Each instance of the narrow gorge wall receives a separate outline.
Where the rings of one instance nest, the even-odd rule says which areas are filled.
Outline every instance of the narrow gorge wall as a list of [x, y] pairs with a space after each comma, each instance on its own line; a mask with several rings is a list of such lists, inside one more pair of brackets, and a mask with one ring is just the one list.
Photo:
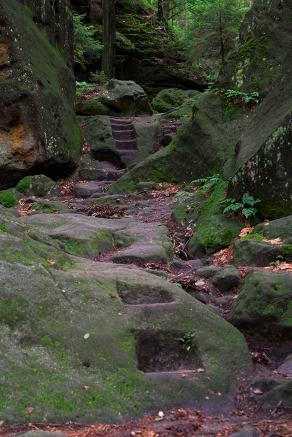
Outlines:
[[18, 179], [25, 174], [43, 172], [55, 176], [68, 174], [75, 166], [79, 156], [81, 144], [81, 137], [74, 110], [75, 82], [72, 67], [73, 26], [69, 9], [63, 1], [37, 0], [0, 0], [0, 7], [0, 182], [0, 187], [13, 186]]

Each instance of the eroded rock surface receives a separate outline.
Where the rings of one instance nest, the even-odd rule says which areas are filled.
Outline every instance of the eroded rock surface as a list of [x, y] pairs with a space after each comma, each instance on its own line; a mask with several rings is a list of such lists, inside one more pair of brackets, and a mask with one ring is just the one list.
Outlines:
[[42, 2], [42, 6], [36, 1], [21, 2], [14, 0], [2, 0], [1, 4], [0, 63], [1, 67], [0, 82], [1, 103], [0, 108], [0, 186], [11, 186], [23, 175], [39, 171], [51, 173], [53, 166], [55, 176], [68, 173], [76, 166], [80, 150], [80, 132], [75, 117], [73, 106], [75, 87], [71, 63], [72, 37], [72, 24], [68, 7], [60, 1], [55, 2], [55, 10], [49, 1]]
[[[81, 256], [91, 256], [100, 244], [92, 237], [103, 230], [103, 243], [112, 240], [114, 234], [137, 240], [142, 238], [155, 248], [157, 228], [144, 224], [138, 225], [129, 220], [99, 220], [73, 214], [47, 215], [41, 214], [21, 219], [12, 211], [1, 207], [0, 296], [1, 331], [0, 335], [1, 403], [1, 418], [8, 422], [42, 421], [45, 416], [48, 421], [64, 422], [68, 420], [94, 421], [117, 420], [138, 415], [154, 409], [168, 408], [177, 405], [207, 405], [215, 410], [220, 398], [220, 408], [228, 405], [230, 392], [240, 374], [248, 370], [250, 363], [246, 345], [240, 333], [233, 327], [178, 287], [138, 267], [107, 262], [94, 262]], [[85, 250], [72, 256], [75, 240], [80, 248]], [[91, 254], [86, 249], [90, 240]], [[131, 250], [135, 244], [124, 250]], [[147, 229], [152, 229], [149, 235]]]

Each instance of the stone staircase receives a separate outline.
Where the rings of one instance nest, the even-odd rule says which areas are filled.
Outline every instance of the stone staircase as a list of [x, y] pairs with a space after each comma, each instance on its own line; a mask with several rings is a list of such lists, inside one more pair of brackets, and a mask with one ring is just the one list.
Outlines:
[[138, 153], [136, 137], [136, 132], [134, 126], [130, 118], [125, 118], [111, 117], [110, 122], [111, 122], [112, 134], [116, 144], [116, 149], [121, 159], [127, 166], [131, 164], [135, 159]]

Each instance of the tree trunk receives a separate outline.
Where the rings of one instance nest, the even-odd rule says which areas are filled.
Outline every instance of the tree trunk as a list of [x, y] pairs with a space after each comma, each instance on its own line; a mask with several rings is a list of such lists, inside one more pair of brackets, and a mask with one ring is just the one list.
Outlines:
[[219, 28], [220, 46], [220, 51], [222, 63], [224, 66], [225, 62], [225, 48], [224, 35], [222, 18], [221, 1], [219, 4], [220, 7], [219, 12]]
[[164, 7], [164, 0], [157, 0], [157, 17], [159, 22], [165, 24]]
[[115, 73], [115, 53], [116, 31], [115, 8], [115, 0], [102, 0], [103, 16], [103, 42], [102, 65], [102, 70], [106, 75], [109, 79], [114, 77]]

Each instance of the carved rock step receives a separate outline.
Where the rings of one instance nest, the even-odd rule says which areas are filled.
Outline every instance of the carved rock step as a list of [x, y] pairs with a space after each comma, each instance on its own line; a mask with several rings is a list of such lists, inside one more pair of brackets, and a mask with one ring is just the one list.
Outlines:
[[134, 130], [112, 130], [114, 140], [131, 140], [136, 138], [136, 134]]
[[137, 148], [136, 142], [134, 139], [128, 140], [120, 140], [116, 139], [116, 146], [117, 150], [136, 150]]
[[118, 151], [122, 162], [128, 167], [136, 163], [137, 161], [138, 150], [136, 149], [122, 149]]
[[123, 124], [115, 123], [111, 122], [111, 126], [113, 131], [116, 130], [122, 131], [123, 130], [133, 130], [134, 132], [134, 128], [132, 124], [132, 123]]

